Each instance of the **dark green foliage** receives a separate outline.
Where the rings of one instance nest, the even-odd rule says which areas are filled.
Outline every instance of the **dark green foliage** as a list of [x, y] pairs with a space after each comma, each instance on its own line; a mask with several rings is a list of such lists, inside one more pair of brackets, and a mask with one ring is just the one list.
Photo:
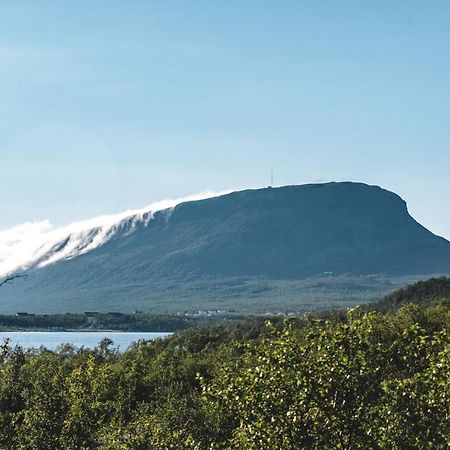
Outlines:
[[163, 340], [137, 343], [122, 355], [116, 352], [107, 339], [93, 350], [64, 347], [55, 352], [44, 350], [23, 352], [19, 347], [11, 348], [6, 342], [0, 349], [0, 449], [9, 449], [248, 449], [446, 449], [450, 439], [450, 312], [444, 304], [424, 308], [419, 305], [407, 305], [391, 316], [357, 309], [325, 319], [325, 315], [300, 319], [266, 321], [259, 318], [240, 323], [191, 329]]
[[82, 327], [86, 322], [86, 318], [81, 314], [57, 314], [55, 315], [29, 315], [25, 316], [7, 315], [0, 315], [0, 327], [10, 329], [14, 328], [21, 329], [45, 328], [44, 329], [54, 328], [65, 329]]
[[208, 325], [221, 322], [226, 323], [235, 321], [244, 320], [244, 316], [235, 314], [231, 315], [205, 316], [195, 316], [151, 314], [124, 314], [116, 315], [104, 313], [96, 313], [89, 321], [85, 315], [79, 314], [25, 315], [27, 316], [7, 315], [0, 315], [0, 329], [55, 329], [59, 330], [78, 329], [100, 330], [100, 329], [149, 332], [169, 332], [183, 330], [188, 328]]
[[450, 303], [450, 278], [445, 277], [433, 278], [415, 283], [404, 288], [396, 291], [386, 296], [381, 300], [369, 307], [382, 312], [394, 311], [406, 303], [410, 303], [419, 304], [423, 306], [428, 306], [438, 301], [445, 302], [448, 306]]

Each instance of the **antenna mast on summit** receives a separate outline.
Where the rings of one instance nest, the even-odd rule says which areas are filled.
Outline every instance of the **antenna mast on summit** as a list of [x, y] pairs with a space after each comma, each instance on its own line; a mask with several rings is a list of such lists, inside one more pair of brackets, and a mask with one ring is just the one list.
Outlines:
[[273, 187], [273, 169], [271, 169], [271, 182], [270, 186]]

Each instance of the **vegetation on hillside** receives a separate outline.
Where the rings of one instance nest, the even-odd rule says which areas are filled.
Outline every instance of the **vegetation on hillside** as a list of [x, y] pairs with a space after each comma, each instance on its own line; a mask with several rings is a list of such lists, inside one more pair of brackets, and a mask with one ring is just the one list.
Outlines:
[[447, 448], [450, 441], [450, 311], [444, 304], [424, 308], [419, 305], [406, 305], [393, 315], [355, 309], [339, 319], [327, 320], [312, 318], [265, 322], [259, 319], [226, 326], [222, 325], [188, 330], [164, 340], [137, 343], [120, 355], [106, 339], [94, 351], [63, 346], [54, 352], [43, 349], [28, 352], [4, 343], [0, 350], [0, 448], [9, 449], [285, 449], [362, 449]]
[[[156, 332], [160, 331], [169, 332], [184, 330], [191, 328], [223, 323], [228, 324], [246, 319], [249, 315], [226, 312], [208, 311], [174, 314], [164, 314], [142, 313], [137, 314], [101, 313], [79, 314], [52, 314], [0, 315], [0, 330], [69, 330], [79, 329], [100, 330], [145, 331]], [[437, 302], [450, 303], [450, 278], [442, 277], [417, 282], [383, 297], [380, 301], [367, 304], [362, 307], [365, 311], [391, 312], [408, 303], [415, 303], [424, 306], [429, 306]], [[317, 303], [315, 312], [295, 312], [288, 310], [290, 316], [302, 317], [306, 315], [318, 319], [341, 320], [346, 317], [346, 309], [323, 309], [323, 304]], [[279, 321], [281, 313], [271, 318], [272, 321]], [[352, 299], [353, 304], [357, 303], [356, 299]]]
[[450, 304], [450, 278], [446, 277], [441, 277], [420, 281], [410, 285], [402, 289], [400, 289], [386, 296], [374, 305], [375, 309], [381, 312], [391, 312], [396, 310], [401, 306], [410, 303], [419, 304], [423, 306], [428, 306], [437, 302], [442, 302]]

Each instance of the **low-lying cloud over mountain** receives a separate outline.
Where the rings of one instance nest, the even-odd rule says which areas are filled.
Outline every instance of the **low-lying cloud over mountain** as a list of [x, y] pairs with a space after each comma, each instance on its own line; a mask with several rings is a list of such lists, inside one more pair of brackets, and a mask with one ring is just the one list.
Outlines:
[[183, 202], [199, 200], [226, 194], [230, 191], [216, 193], [208, 191], [202, 193], [181, 198], [156, 202], [142, 209], [130, 210], [121, 213], [101, 216], [86, 220], [74, 222], [66, 226], [56, 227], [47, 220], [36, 222], [29, 222], [7, 229], [0, 230], [0, 276], [35, 267], [41, 267], [84, 254], [102, 245], [116, 235], [118, 231], [132, 233], [136, 225], [148, 223], [157, 211], [170, 209]]

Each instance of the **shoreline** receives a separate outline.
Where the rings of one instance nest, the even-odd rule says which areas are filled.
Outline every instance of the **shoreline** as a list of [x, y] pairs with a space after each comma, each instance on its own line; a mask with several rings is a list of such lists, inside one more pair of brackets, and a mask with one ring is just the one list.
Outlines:
[[63, 332], [71, 333], [75, 332], [88, 333], [143, 333], [170, 333], [172, 334], [177, 331], [140, 331], [134, 330], [112, 329], [56, 329], [32, 328], [24, 328], [22, 329], [17, 328], [13, 329], [0, 329], [0, 333], [20, 333], [35, 332], [33, 333], [42, 332], [49, 333], [53, 332], [58, 333], [65, 333]]

